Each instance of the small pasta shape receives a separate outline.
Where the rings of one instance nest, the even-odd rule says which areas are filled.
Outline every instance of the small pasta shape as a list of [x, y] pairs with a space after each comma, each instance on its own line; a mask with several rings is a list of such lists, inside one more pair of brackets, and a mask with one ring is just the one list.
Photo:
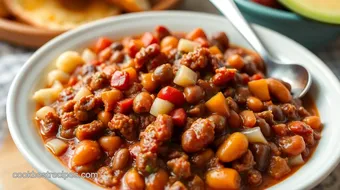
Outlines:
[[39, 90], [34, 93], [33, 98], [36, 102], [42, 105], [49, 105], [51, 104], [58, 99], [59, 94], [61, 90], [56, 88], [44, 88]]
[[86, 62], [84, 63], [89, 63], [97, 59], [97, 57], [95, 53], [89, 49], [85, 49], [82, 53], [81, 58], [82, 56], [82, 59]]
[[55, 69], [57, 70], [53, 70], [48, 73], [48, 85], [52, 86], [55, 81], [59, 81], [64, 84], [67, 83], [70, 78], [70, 75], [67, 73], [61, 70]]
[[43, 119], [44, 119], [47, 114], [51, 112], [55, 114], [56, 114], [56, 113], [55, 109], [49, 106], [45, 106], [41, 108], [36, 112], [36, 116], [37, 118], [42, 120]]
[[77, 93], [74, 98], [74, 100], [79, 101], [81, 98], [92, 94], [92, 92], [86, 87], [82, 87]]
[[80, 65], [84, 64], [84, 60], [82, 58], [79, 54], [78, 52], [72, 51], [68, 51], [63, 53], [57, 58], [56, 63], [56, 67], [61, 70], [67, 73], [71, 73], [75, 70], [78, 65]]

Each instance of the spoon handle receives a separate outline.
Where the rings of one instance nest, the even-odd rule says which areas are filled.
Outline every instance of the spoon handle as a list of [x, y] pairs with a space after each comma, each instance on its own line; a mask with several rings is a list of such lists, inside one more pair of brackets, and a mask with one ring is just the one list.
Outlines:
[[235, 4], [233, 0], [210, 0], [211, 3], [215, 5], [215, 7], [219, 9], [221, 13], [227, 17], [232, 24], [242, 35], [257, 52], [261, 55], [262, 59], [266, 62], [270, 62], [270, 55], [257, 36], [251, 28], [247, 22], [241, 14], [239, 10]]

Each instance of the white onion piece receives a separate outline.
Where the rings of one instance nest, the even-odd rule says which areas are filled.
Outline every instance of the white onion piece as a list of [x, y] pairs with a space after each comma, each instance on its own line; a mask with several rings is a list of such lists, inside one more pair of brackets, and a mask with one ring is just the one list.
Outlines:
[[49, 140], [46, 144], [45, 146], [51, 151], [54, 155], [59, 156], [64, 153], [67, 149], [68, 148], [68, 144], [61, 140], [56, 138], [56, 139]]
[[74, 98], [74, 100], [78, 101], [82, 98], [86, 96], [90, 95], [93, 93], [86, 87], [82, 87], [77, 93]]
[[41, 108], [36, 112], [36, 116], [38, 119], [42, 119], [41, 120], [45, 118], [46, 115], [50, 112], [54, 113], [52, 114], [56, 114], [56, 113], [55, 109], [49, 106], [45, 106]]
[[197, 79], [197, 75], [194, 71], [187, 67], [183, 65], [181, 65], [181, 66], [177, 72], [173, 82], [178, 85], [184, 87], [190, 86], [196, 84]]
[[200, 46], [200, 44], [196, 42], [191, 41], [186, 39], [180, 39], [177, 47], [178, 51], [186, 52], [190, 52], [194, 50], [195, 48]]
[[95, 60], [97, 59], [97, 55], [92, 51], [89, 49], [85, 49], [82, 53], [81, 58], [82, 56], [82, 58], [85, 62], [86, 63], [90, 63]]
[[288, 161], [290, 166], [295, 166], [304, 164], [304, 161], [301, 154], [300, 154], [296, 156], [289, 157], [289, 160]]
[[253, 127], [255, 128], [250, 128], [243, 131], [241, 132], [249, 139], [247, 140], [251, 143], [261, 143], [268, 144], [267, 140], [266, 140], [261, 131], [260, 127]]
[[153, 103], [150, 110], [150, 114], [151, 114], [157, 117], [160, 114], [166, 114], [172, 111], [174, 107], [174, 103], [173, 105], [171, 102], [158, 98], [156, 98]]

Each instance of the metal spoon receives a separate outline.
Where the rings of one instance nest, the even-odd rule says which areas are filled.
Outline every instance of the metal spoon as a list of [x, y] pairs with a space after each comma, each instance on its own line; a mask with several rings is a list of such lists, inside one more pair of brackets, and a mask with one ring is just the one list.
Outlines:
[[291, 85], [292, 89], [293, 97], [298, 98], [304, 96], [311, 86], [312, 80], [311, 76], [307, 69], [300, 65], [292, 63], [284, 63], [276, 58], [274, 59], [263, 45], [257, 36], [242, 15], [235, 4], [233, 0], [209, 0], [213, 4], [221, 11], [221, 13], [225, 15], [233, 25], [243, 36], [249, 43], [259, 54], [262, 58], [266, 64], [267, 68], [267, 75], [274, 78], [281, 79], [287, 82]]

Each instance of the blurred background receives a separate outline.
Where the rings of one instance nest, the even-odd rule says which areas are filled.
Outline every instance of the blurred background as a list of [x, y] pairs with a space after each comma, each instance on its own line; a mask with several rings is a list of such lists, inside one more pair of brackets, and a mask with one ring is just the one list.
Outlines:
[[[28, 58], [33, 54], [35, 50], [51, 39], [60, 34], [86, 23], [106, 17], [114, 17], [132, 12], [156, 10], [184, 10], [202, 12], [214, 14], [221, 14], [206, 0], [0, 0], [0, 156], [0, 189], [58, 189], [45, 179], [12, 179], [12, 172], [25, 172], [34, 170], [17, 150], [8, 132], [5, 113], [6, 99], [9, 87], [15, 75]], [[267, 27], [283, 34], [293, 39], [312, 51], [325, 62], [340, 80], [340, 0], [235, 0], [239, 8], [248, 21]], [[340, 189], [340, 166], [329, 177], [314, 189]]]

